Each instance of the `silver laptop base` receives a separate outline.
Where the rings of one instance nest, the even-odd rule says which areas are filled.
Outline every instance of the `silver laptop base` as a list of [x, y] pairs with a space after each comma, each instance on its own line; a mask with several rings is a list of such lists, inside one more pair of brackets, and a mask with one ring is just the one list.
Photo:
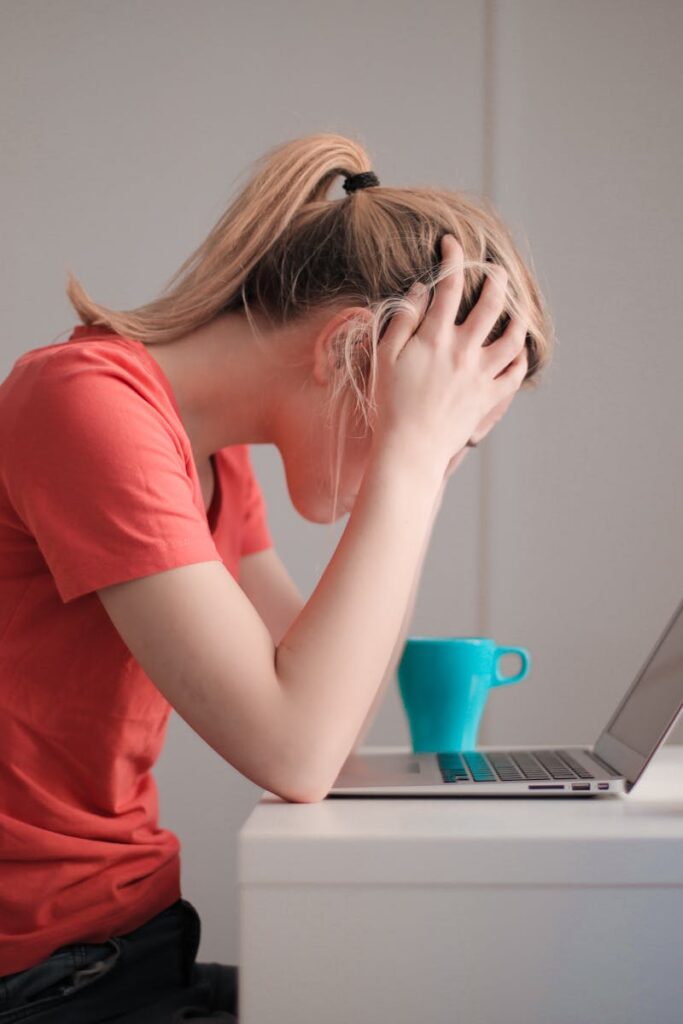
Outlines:
[[582, 797], [626, 792], [624, 779], [586, 747], [537, 746], [532, 748], [520, 747], [494, 747], [443, 754], [423, 754], [383, 752], [354, 752], [349, 756], [328, 796], [411, 796], [563, 796]]

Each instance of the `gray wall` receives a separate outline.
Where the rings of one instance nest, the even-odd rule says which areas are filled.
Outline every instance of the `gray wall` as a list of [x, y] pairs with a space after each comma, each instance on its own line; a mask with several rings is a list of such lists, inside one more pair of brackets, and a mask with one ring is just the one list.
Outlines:
[[[486, 742], [593, 742], [683, 594], [683, 416], [681, 412], [683, 348], [678, 309], [681, 271], [683, 144], [681, 129], [683, 4], [597, 1], [592, 3], [501, 2], [496, 26], [494, 192], [505, 216], [531, 238], [536, 265], [546, 281], [558, 332], [556, 359], [543, 389], [519, 403], [489, 445], [492, 468], [488, 622], [496, 637], [527, 640], [535, 660], [529, 683], [499, 691], [489, 705]], [[681, 722], [669, 740], [683, 741]]]
[[[365, 141], [382, 183], [440, 184], [490, 192], [521, 241], [526, 241], [555, 318], [559, 341], [554, 363], [539, 393], [524, 396], [452, 479], [433, 537], [411, 632], [494, 636], [500, 643], [528, 645], [533, 655], [532, 674], [524, 684], [494, 693], [480, 735], [481, 743], [592, 741], [680, 596], [683, 431], [679, 394], [683, 363], [677, 303], [683, 165], [678, 117], [683, 80], [677, 53], [683, 34], [683, 8], [676, 2], [558, 0], [347, 2], [322, 7], [311, 0], [264, 3], [62, 0], [58, 3], [4, 0], [0, 60], [3, 238], [1, 374], [24, 350], [66, 338], [76, 321], [63, 293], [67, 265], [93, 295], [111, 306], [130, 307], [152, 298], [222, 212], [247, 164], [276, 142], [315, 130], [344, 131]], [[158, 771], [163, 824], [177, 831], [183, 844], [183, 889], [203, 918], [202, 959], [237, 961], [236, 833], [262, 792], [221, 760], [174, 714]], [[304, 594], [310, 595], [344, 528], [307, 524], [290, 508], [278, 452], [259, 446], [252, 453], [268, 502], [276, 546]], [[368, 736], [368, 742], [409, 742], [395, 686]]]

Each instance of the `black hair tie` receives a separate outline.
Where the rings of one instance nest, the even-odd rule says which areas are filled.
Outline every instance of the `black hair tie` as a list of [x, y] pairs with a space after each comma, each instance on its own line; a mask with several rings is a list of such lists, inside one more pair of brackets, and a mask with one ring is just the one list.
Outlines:
[[373, 171], [369, 171], [347, 176], [344, 181], [343, 186], [344, 190], [349, 194], [359, 189], [380, 185], [379, 180]]

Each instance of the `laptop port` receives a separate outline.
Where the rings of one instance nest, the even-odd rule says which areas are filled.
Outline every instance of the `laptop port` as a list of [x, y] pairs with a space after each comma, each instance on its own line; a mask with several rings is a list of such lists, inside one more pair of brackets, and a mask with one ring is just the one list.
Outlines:
[[597, 786], [598, 790], [608, 790], [609, 788], [609, 783], [605, 782], [598, 782]]
[[574, 790], [590, 791], [590, 783], [572, 783], [571, 787], [573, 791]]

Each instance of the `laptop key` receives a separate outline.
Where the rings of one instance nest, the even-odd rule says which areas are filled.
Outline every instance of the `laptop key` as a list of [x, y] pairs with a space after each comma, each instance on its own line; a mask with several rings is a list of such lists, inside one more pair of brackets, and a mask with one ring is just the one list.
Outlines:
[[565, 751], [555, 751], [576, 773], [579, 778], [584, 779], [592, 779], [596, 777], [589, 771], [584, 768], [570, 755]]
[[474, 752], [464, 752], [463, 757], [472, 774], [474, 782], [479, 782], [496, 781], [496, 777], [494, 773], [487, 763], [485, 758], [481, 754]]
[[469, 775], [460, 755], [456, 753], [440, 753], [436, 755], [437, 761], [444, 782], [451, 783], [461, 781], [469, 781]]
[[524, 777], [518, 768], [507, 754], [503, 753], [491, 753], [486, 755], [490, 765], [501, 781], [515, 781], [522, 780]]
[[510, 756], [518, 766], [526, 779], [533, 780], [545, 779], [550, 777], [548, 773], [536, 760], [532, 755], [527, 752], [511, 752]]
[[554, 779], [571, 779], [577, 777], [574, 771], [570, 768], [552, 751], [533, 751], [534, 755], [538, 760]]

